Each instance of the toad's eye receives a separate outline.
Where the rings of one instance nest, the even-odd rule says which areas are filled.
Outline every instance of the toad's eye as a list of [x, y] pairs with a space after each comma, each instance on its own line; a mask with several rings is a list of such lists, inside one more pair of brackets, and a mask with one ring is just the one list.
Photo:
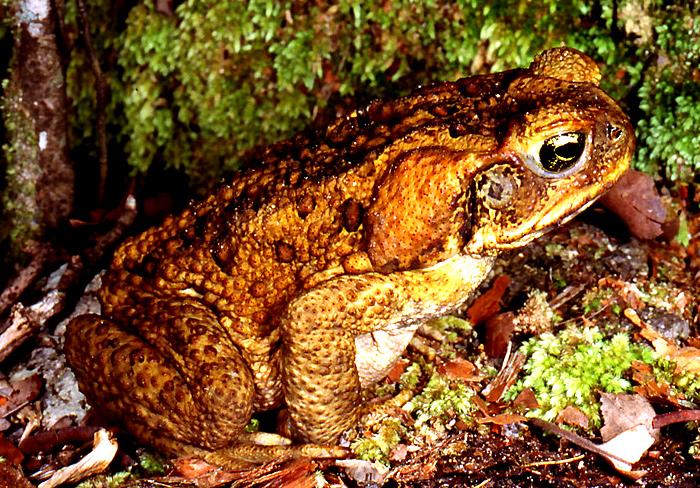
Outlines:
[[573, 167], [579, 160], [585, 148], [585, 137], [583, 133], [577, 132], [567, 132], [552, 137], [546, 140], [541, 147], [539, 153], [540, 164], [544, 170], [550, 173], [558, 175]]

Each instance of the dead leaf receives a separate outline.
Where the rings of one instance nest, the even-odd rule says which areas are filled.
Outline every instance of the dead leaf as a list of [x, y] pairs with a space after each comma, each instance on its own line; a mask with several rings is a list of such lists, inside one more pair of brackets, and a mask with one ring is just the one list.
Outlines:
[[598, 447], [602, 449], [607, 453], [606, 458], [618, 471], [633, 479], [639, 479], [647, 472], [643, 470], [633, 470], [633, 464], [637, 462], [655, 442], [655, 438], [652, 432], [644, 425], [638, 425], [619, 434]]
[[93, 441], [93, 450], [76, 463], [58, 470], [46, 481], [40, 484], [38, 488], [52, 488], [65, 483], [73, 483], [104, 471], [109, 465], [113, 459], [118, 449], [118, 445], [111, 432], [105, 429], [101, 429], [95, 433]]
[[680, 392], [671, 388], [670, 384], [666, 381], [656, 376], [651, 365], [638, 361], [633, 361], [631, 365], [633, 381], [638, 384], [634, 388], [634, 392], [648, 399], [652, 399], [656, 402], [664, 402], [679, 407], [685, 407], [685, 396]]
[[438, 366], [438, 372], [450, 378], [466, 380], [473, 379], [477, 369], [475, 365], [468, 360], [458, 357]]
[[652, 177], [639, 171], [629, 169], [620, 179], [611, 190], [601, 197], [600, 202], [624, 221], [631, 234], [640, 239], [653, 239], [663, 234], [663, 226], [666, 220], [667, 213], [660, 196], [656, 190]]
[[513, 401], [513, 406], [523, 407], [527, 410], [531, 410], [541, 407], [532, 389], [528, 387], [523, 389]]
[[652, 421], [656, 417], [656, 413], [650, 403], [647, 399], [637, 394], [619, 394], [601, 393], [601, 411], [604, 421], [604, 425], [600, 430], [601, 436], [604, 441], [610, 440], [616, 436], [639, 425], [644, 425], [658, 441], [659, 431], [652, 427]]
[[408, 456], [409, 452], [408, 444], [400, 443], [391, 450], [389, 458], [392, 461], [399, 462], [404, 460]]
[[693, 347], [685, 347], [679, 348], [672, 342], [666, 339], [641, 319], [633, 309], [627, 308], [624, 312], [625, 316], [635, 325], [641, 328], [641, 335], [651, 343], [657, 353], [668, 358], [676, 364], [676, 372], [681, 373], [700, 374], [700, 349]]
[[197, 457], [188, 456], [175, 459], [173, 463], [174, 472], [186, 479], [194, 479], [209, 473], [217, 469], [216, 467]]
[[301, 458], [292, 460], [281, 465], [278, 463], [270, 463], [246, 472], [246, 477], [237, 478], [237, 485], [241, 486], [261, 488], [287, 487], [294, 488], [315, 488], [317, 484], [315, 473], [318, 469], [319, 465], [314, 460], [307, 458]]
[[504, 392], [514, 384], [520, 371], [525, 363], [526, 356], [519, 353], [515, 353], [504, 359], [504, 362], [498, 374], [481, 392], [485, 399], [490, 402], [494, 402], [500, 400]]
[[569, 405], [559, 412], [557, 418], [557, 422], [587, 430], [589, 426], [589, 417], [581, 410], [573, 405]]
[[527, 418], [521, 415], [515, 414], [498, 414], [500, 415], [495, 415], [478, 419], [477, 418], [477, 423], [482, 424], [507, 425], [518, 423], [526, 422]]
[[495, 279], [490, 289], [477, 298], [472, 304], [467, 311], [467, 316], [474, 326], [479, 324], [493, 315], [497, 313], [500, 308], [500, 301], [511, 282], [510, 278], [506, 275], [502, 275]]
[[22, 462], [24, 457], [22, 452], [11, 442], [3, 437], [0, 437], [0, 457], [4, 458], [11, 463], [18, 465]]
[[399, 381], [401, 376], [404, 372], [410, 363], [407, 359], [401, 357], [395, 364], [388, 373], [386, 377], [388, 381], [393, 383]]
[[486, 336], [485, 334], [484, 349], [487, 355], [491, 358], [499, 358], [504, 356], [512, 336], [515, 329], [515, 314], [511, 312], [507, 312], [492, 316], [486, 321], [485, 328]]
[[621, 433], [607, 442], [599, 445], [573, 432], [565, 430], [553, 423], [536, 418], [529, 418], [528, 422], [549, 432], [554, 433], [580, 447], [603, 457], [609, 462], [621, 473], [633, 479], [640, 479], [647, 471], [633, 470], [633, 466], [655, 441], [646, 426], [640, 425]]

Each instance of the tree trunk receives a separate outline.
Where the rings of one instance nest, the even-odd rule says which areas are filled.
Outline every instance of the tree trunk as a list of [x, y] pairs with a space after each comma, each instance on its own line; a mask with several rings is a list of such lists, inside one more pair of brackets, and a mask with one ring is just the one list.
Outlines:
[[68, 215], [72, 208], [74, 172], [68, 157], [65, 83], [56, 42], [54, 4], [49, 0], [15, 0], [9, 7], [13, 22], [13, 57], [2, 103], [3, 115], [9, 143], [4, 147], [7, 166], [6, 186], [2, 199], [4, 208], [3, 231], [11, 240], [11, 253], [16, 257], [28, 251], [31, 243], [50, 240], [48, 231], [56, 228]]

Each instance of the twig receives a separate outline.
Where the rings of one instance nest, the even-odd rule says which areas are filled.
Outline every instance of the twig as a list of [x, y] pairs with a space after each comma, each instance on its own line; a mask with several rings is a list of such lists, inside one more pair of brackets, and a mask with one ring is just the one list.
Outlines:
[[84, 0], [77, 0], [78, 17], [84, 40], [87, 54], [96, 83], [96, 128], [98, 140], [99, 154], [99, 170], [98, 195], [98, 203], [103, 203], [105, 195], [105, 189], [108, 170], [107, 121], [106, 105], [108, 90], [92, 40], [89, 25], [87, 11]]
[[526, 357], [525, 355], [518, 353], [511, 354], [512, 345], [509, 343], [508, 353], [502, 364], [501, 369], [498, 374], [481, 392], [485, 399], [489, 401], [498, 401], [506, 390], [514, 383], [517, 376], [525, 363]]
[[105, 429], [101, 429], [95, 433], [93, 443], [93, 450], [87, 455], [75, 464], [62, 468], [53, 473], [50, 479], [41, 483], [39, 488], [53, 488], [66, 483], [73, 483], [102, 472], [106, 469], [113, 459], [116, 454], [118, 448], [118, 444], [111, 433]]
[[29, 265], [20, 271], [11, 283], [4, 289], [0, 295], [0, 316], [4, 316], [8, 309], [37, 278], [44, 269], [46, 259], [49, 254], [49, 247], [45, 244], [38, 244], [28, 251], [34, 257]]
[[585, 455], [581, 454], [576, 456], [564, 459], [558, 460], [551, 460], [535, 462], [529, 463], [520, 467], [522, 468], [538, 467], [540, 466], [557, 465], [566, 464], [584, 459]]
[[653, 419], [652, 426], [657, 429], [667, 426], [674, 423], [682, 423], [700, 420], [700, 410], [682, 410], [658, 415]]
[[52, 290], [39, 301], [29, 307], [25, 307], [22, 303], [18, 303], [13, 307], [8, 322], [8, 326], [0, 336], [0, 362], [4, 361], [9, 355], [37, 331], [46, 320], [59, 312], [62, 308], [65, 297], [65, 294], [56, 290]]
[[92, 439], [99, 427], [89, 426], [75, 426], [66, 428], [37, 433], [23, 439], [19, 446], [20, 449], [24, 454], [31, 455], [43, 452], [48, 452], [58, 446], [63, 446], [69, 443], [84, 443]]
[[557, 426], [556, 424], [536, 418], [529, 418], [527, 422], [549, 432], [555, 434], [584, 449], [602, 456], [606, 458], [613, 459], [624, 463], [628, 462], [623, 459], [613, 454], [606, 451], [598, 445], [593, 442], [570, 431], [565, 430]]

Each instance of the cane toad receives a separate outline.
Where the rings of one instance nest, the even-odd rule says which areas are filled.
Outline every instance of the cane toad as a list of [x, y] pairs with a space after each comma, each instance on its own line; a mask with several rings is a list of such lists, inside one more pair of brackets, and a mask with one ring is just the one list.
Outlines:
[[331, 446], [356, 420], [362, 388], [382, 378], [404, 349], [420, 323], [460, 307], [485, 276], [498, 252], [527, 244], [555, 224], [570, 219], [608, 189], [628, 167], [635, 141], [630, 121], [614, 101], [597, 86], [601, 75], [593, 60], [573, 49], [557, 48], [538, 55], [529, 68], [435, 84], [393, 101], [376, 101], [330, 124], [325, 130], [269, 146], [257, 166], [242, 172], [211, 196], [124, 243], [116, 252], [99, 293], [103, 315], [84, 315], [72, 321], [66, 335], [66, 354], [89, 401], [103, 412], [121, 421], [137, 438], [171, 454], [196, 453], [215, 460], [244, 459], [259, 461], [289, 453], [304, 454], [304, 446], [257, 446], [243, 430], [253, 413], [286, 405], [296, 441]]

